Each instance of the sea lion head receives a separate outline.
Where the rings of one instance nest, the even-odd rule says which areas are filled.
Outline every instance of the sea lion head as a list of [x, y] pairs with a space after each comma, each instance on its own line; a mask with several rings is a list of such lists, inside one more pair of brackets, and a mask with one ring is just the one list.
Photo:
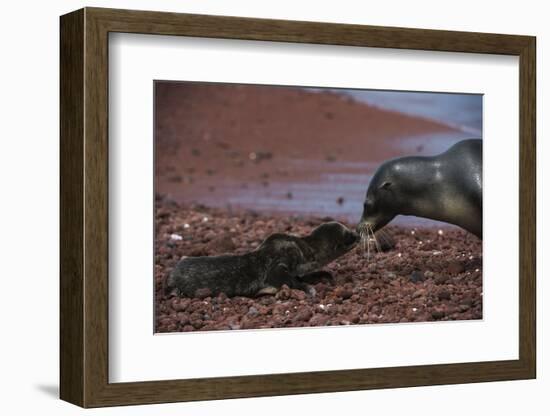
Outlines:
[[311, 246], [305, 243], [303, 239], [297, 236], [280, 233], [275, 233], [266, 238], [255, 251], [272, 262], [285, 264], [291, 272], [291, 274], [298, 274], [293, 271], [299, 269], [300, 265], [306, 264], [310, 264], [315, 261], [315, 254]]
[[363, 236], [370, 231], [375, 232], [387, 224], [397, 215], [415, 215], [415, 205], [426, 191], [429, 180], [427, 176], [429, 170], [424, 159], [420, 157], [404, 157], [386, 162], [379, 167], [373, 176], [369, 185], [364, 202], [362, 215], [357, 230]]
[[352, 249], [359, 240], [359, 235], [354, 231], [342, 224], [334, 221], [321, 224], [312, 231], [308, 236], [304, 237], [304, 241], [312, 248], [317, 266], [320, 267], [329, 263]]

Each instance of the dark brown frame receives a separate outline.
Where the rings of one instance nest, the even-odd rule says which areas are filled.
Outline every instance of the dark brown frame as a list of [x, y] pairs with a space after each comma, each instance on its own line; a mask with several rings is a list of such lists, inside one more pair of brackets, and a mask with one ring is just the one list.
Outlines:
[[[536, 378], [535, 276], [536, 230], [535, 150], [535, 63], [536, 43], [534, 37], [509, 35], [443, 31], [200, 15], [90, 8], [84, 8], [61, 17], [61, 88], [60, 95], [61, 117], [61, 159], [60, 334], [60, 395], [63, 400], [85, 407], [137, 404], [357, 390]], [[520, 138], [518, 150], [520, 154], [520, 177], [519, 356], [517, 360], [283, 374], [126, 383], [108, 383], [108, 36], [109, 32], [118, 32], [341, 45], [511, 55], [520, 56]]]

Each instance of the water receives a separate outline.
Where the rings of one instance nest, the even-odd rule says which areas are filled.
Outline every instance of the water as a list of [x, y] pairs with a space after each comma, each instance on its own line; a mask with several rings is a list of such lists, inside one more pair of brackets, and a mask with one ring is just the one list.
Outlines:
[[351, 96], [358, 101], [364, 102], [374, 106], [411, 115], [435, 120], [456, 128], [472, 135], [472, 138], [480, 138], [482, 134], [482, 110], [483, 96], [479, 94], [437, 93], [365, 90], [341, 90], [340, 93]]
[[339, 94], [352, 97], [356, 101], [363, 102], [376, 107], [436, 121], [470, 134], [472, 138], [482, 138], [483, 94], [450, 93], [428, 92], [374, 90], [319, 88], [307, 88], [308, 91], [317, 92], [329, 91]]

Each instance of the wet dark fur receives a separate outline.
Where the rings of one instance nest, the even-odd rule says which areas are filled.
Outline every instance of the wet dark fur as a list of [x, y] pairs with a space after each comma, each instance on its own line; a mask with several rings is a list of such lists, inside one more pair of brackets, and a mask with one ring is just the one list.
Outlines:
[[307, 290], [306, 282], [310, 283], [317, 270], [352, 249], [358, 241], [358, 234], [336, 221], [319, 225], [311, 234], [302, 238], [284, 234], [272, 234], [254, 251], [241, 255], [226, 255], [206, 257], [188, 257], [181, 259], [167, 279], [166, 292], [168, 293], [175, 289], [177, 294], [181, 296], [194, 297], [198, 289], [208, 288], [213, 296], [222, 292], [229, 296], [253, 296], [263, 293], [273, 293], [284, 284], [292, 288]]
[[369, 225], [374, 232], [380, 229], [398, 215], [412, 215], [446, 222], [459, 226], [482, 239], [482, 141], [478, 139], [470, 139], [457, 142], [445, 152], [431, 157], [404, 157], [388, 161], [381, 165], [375, 173], [367, 190], [362, 217], [357, 230], [363, 234]]

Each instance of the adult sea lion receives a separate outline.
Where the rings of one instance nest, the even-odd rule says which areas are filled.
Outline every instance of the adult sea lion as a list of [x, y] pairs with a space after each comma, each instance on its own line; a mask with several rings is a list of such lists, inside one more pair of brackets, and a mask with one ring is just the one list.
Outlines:
[[285, 234], [272, 234], [254, 251], [241, 255], [228, 255], [182, 258], [167, 278], [166, 294], [175, 289], [177, 294], [181, 296], [194, 297], [198, 289], [207, 289], [212, 296], [222, 292], [229, 296], [255, 296], [261, 294], [274, 294], [284, 283], [291, 288], [307, 291], [308, 287], [306, 283], [312, 283], [312, 277], [318, 276], [314, 272], [352, 249], [360, 238], [356, 232], [337, 222], [328, 222], [320, 225], [308, 235], [302, 238]]
[[442, 221], [456, 225], [482, 238], [482, 141], [478, 139], [469, 139], [458, 142], [443, 153], [429, 157], [404, 157], [388, 161], [382, 164], [375, 173], [369, 185], [364, 203], [363, 212], [357, 231], [364, 236], [381, 228], [391, 221], [396, 215], [410, 215]]

